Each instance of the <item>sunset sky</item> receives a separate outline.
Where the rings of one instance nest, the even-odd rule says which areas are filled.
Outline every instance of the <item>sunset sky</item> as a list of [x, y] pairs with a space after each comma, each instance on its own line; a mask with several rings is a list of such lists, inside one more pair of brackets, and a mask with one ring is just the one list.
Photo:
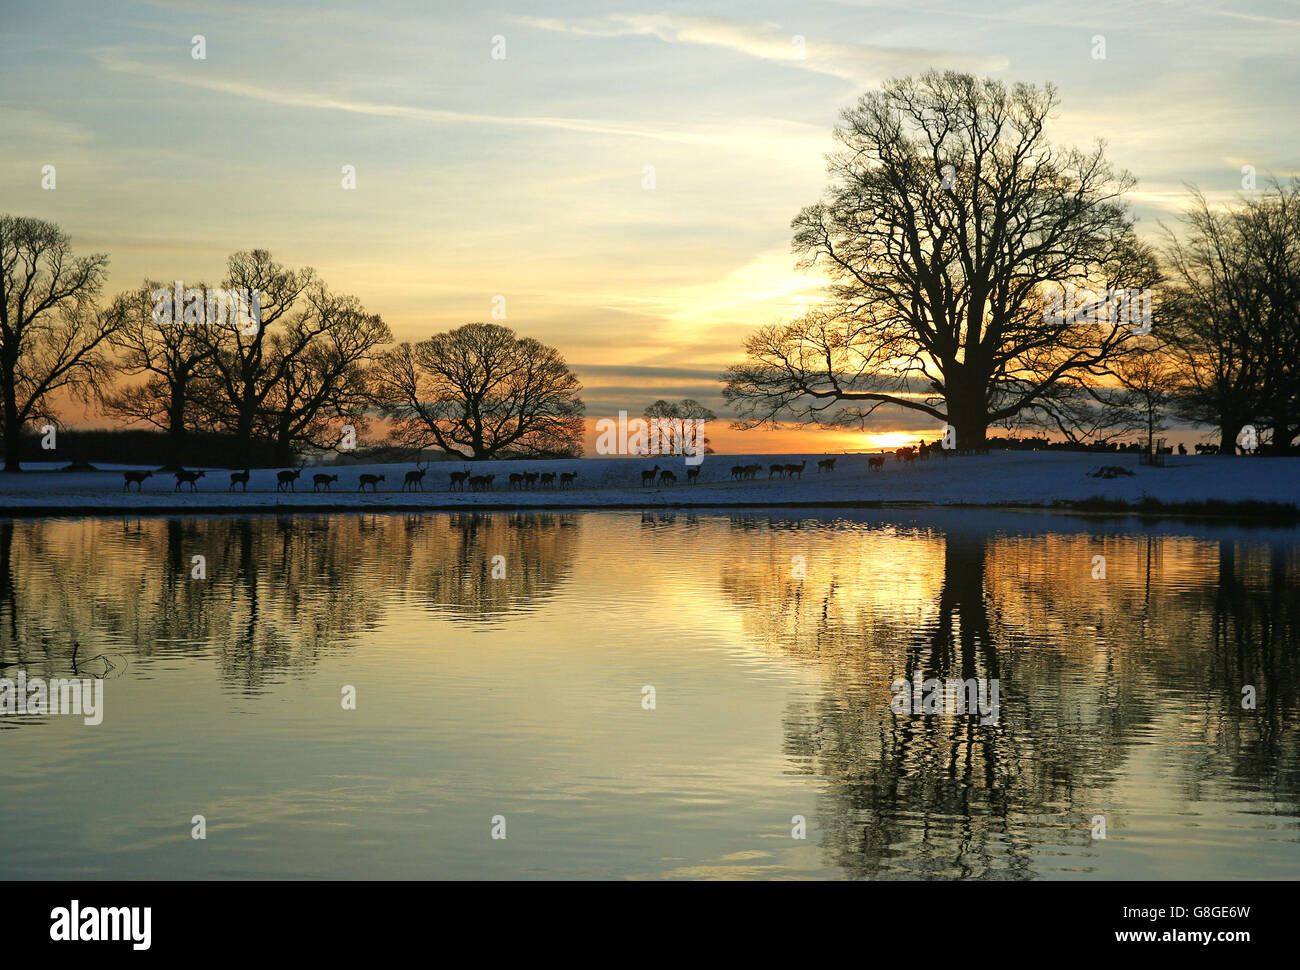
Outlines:
[[[1242, 165], [1285, 177], [1300, 169], [1300, 133], [1293, 110], [1300, 45], [1300, 2], [1190, 3], [1179, 2], [925, 3], [897, 2], [539, 4], [431, 5], [373, 0], [366, 3], [46, 2], [0, 5], [0, 210], [58, 221], [79, 251], [111, 254], [109, 294], [151, 278], [219, 282], [227, 253], [260, 246], [292, 266], [312, 265], [333, 288], [356, 294], [406, 340], [490, 316], [493, 296], [506, 296], [507, 325], [558, 347], [582, 378], [590, 418], [640, 411], [657, 397], [696, 397], [724, 415], [716, 378], [754, 327], [789, 317], [800, 298], [816, 298], [820, 281], [796, 273], [788, 223], [826, 186], [823, 159], [838, 112], [885, 78], [935, 67], [1058, 85], [1062, 102], [1052, 139], [1080, 145], [1104, 137], [1113, 160], [1140, 180], [1132, 201], [1147, 235], [1177, 216], [1189, 182], [1225, 201], [1240, 189]], [[719, 426], [711, 435], [720, 450], [779, 451], [866, 447], [864, 435], [739, 434]], [[919, 427], [897, 412], [881, 412], [879, 431]], [[57, 189], [41, 189], [43, 165], [56, 167]], [[356, 168], [356, 190], [341, 188], [343, 165]], [[207, 59], [193, 59], [191, 38], [203, 34]], [[1095, 35], [1104, 35], [1106, 58], [1094, 60]], [[494, 38], [504, 38], [505, 59], [493, 59]]]

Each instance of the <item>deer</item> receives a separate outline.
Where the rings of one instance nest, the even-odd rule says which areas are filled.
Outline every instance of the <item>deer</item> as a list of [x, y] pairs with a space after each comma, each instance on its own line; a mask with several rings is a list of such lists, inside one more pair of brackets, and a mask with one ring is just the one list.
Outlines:
[[641, 483], [642, 487], [648, 486], [654, 484], [655, 477], [659, 470], [657, 463], [651, 470], [645, 470], [641, 471]]
[[917, 459], [917, 455], [915, 451], [911, 449], [906, 449], [903, 458], [905, 465], [912, 465]]
[[316, 474], [313, 477], [313, 491], [317, 491], [322, 487], [329, 492], [330, 484], [338, 480], [338, 475]]
[[196, 482], [197, 479], [205, 476], [205, 471], [192, 472], [181, 469], [174, 473], [176, 483], [174, 491], [180, 491], [182, 483], [189, 483], [191, 491], [197, 491]]
[[786, 465], [780, 464], [771, 464], [769, 467], [769, 481], [774, 475], [784, 477]]
[[364, 490], [367, 485], [371, 486], [372, 492], [377, 491], [377, 483], [385, 480], [385, 476], [381, 474], [380, 475], [368, 474], [360, 474], [358, 493]]
[[736, 465], [738, 466], [732, 466], [730, 473], [733, 480], [739, 480], [746, 472], [746, 466]]
[[805, 459], [798, 465], [791, 463], [784, 464], [782, 467], [786, 477], [792, 478], [796, 476], [800, 478], [804, 469], [806, 468], [807, 460]]
[[401, 490], [406, 491], [408, 487], [413, 487], [423, 491], [422, 481], [427, 471], [427, 464], [422, 467], [420, 463], [417, 459], [417, 470], [406, 472]]
[[240, 484], [243, 492], [247, 490], [247, 486], [250, 476], [250, 470], [246, 469], [242, 472], [235, 472], [230, 474], [230, 484], [227, 491], [233, 491], [236, 484]]
[[491, 490], [494, 475], [470, 476], [469, 481], [471, 487], [473, 491], [487, 490]]
[[700, 471], [698, 467], [688, 468], [686, 472], [687, 478], [687, 483], [692, 485], [696, 483], [698, 479]]
[[745, 477], [751, 480], [755, 478], [756, 473], [762, 470], [762, 465], [759, 463], [756, 463], [745, 466]]
[[553, 489], [555, 487], [556, 473], [552, 472], [547, 472], [540, 475], [540, 487]]
[[449, 486], [448, 491], [458, 490], [463, 492], [467, 480], [470, 476], [470, 471], [467, 466], [463, 471], [449, 473]]
[[835, 465], [837, 459], [834, 457], [818, 461], [817, 470], [818, 475], [824, 471], [829, 473], [834, 471]]
[[561, 488], [570, 488], [574, 487], [575, 480], [578, 475], [576, 472], [565, 472], [560, 474], [560, 484]]
[[285, 470], [277, 472], [277, 491], [284, 491], [286, 487], [290, 490], [296, 491], [295, 482], [302, 472], [304, 466], [301, 466], [293, 470]]
[[659, 485], [675, 484], [677, 479], [674, 473], [669, 470], [662, 470], [659, 475]]
[[539, 473], [535, 472], [524, 472], [525, 487], [530, 488], [535, 488], [539, 480]]
[[512, 489], [522, 488], [526, 477], [521, 473], [511, 473], [509, 476], [509, 487]]
[[870, 470], [883, 471], [886, 459], [884, 454], [875, 456], [869, 458], [868, 465]]
[[141, 490], [143, 480], [152, 476], [152, 472], [138, 472], [128, 471], [123, 473], [124, 477], [124, 483], [123, 490], [128, 492], [130, 484], [135, 483], [137, 486], [137, 491]]

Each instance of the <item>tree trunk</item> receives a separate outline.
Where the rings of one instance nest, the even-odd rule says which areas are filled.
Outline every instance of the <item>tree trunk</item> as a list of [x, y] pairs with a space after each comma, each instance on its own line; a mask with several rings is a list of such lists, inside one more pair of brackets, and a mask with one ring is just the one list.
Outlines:
[[251, 467], [252, 451], [252, 424], [251, 409], [241, 407], [240, 412], [237, 418], [236, 431], [238, 458], [238, 467], [245, 468]]
[[974, 452], [981, 451], [987, 447], [988, 416], [982, 406], [962, 406], [950, 401], [948, 407], [949, 421], [955, 430], [957, 452]]
[[954, 427], [956, 434], [956, 448], [959, 453], [982, 451], [987, 445], [988, 411], [985, 395], [986, 381], [980, 380], [978, 376], [972, 379], [969, 371], [964, 368], [950, 377], [945, 396], [945, 400], [949, 423]]
[[275, 463], [284, 467], [289, 467], [293, 465], [292, 441], [290, 438], [281, 436], [276, 439], [274, 451]]
[[1224, 423], [1221, 429], [1220, 454], [1236, 455], [1236, 439], [1244, 424], [1240, 422], [1228, 420]]
[[177, 399], [174, 394], [169, 410], [166, 452], [166, 469], [178, 469], [183, 467], [184, 451], [184, 442], [186, 430], [184, 422], [184, 398]]
[[21, 472], [20, 464], [22, 423], [19, 419], [15, 393], [12, 380], [6, 382], [4, 393], [3, 410], [5, 458], [4, 472]]

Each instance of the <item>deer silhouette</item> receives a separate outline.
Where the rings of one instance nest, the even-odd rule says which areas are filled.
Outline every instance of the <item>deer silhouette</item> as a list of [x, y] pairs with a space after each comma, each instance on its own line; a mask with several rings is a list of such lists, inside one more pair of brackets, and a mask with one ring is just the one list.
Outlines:
[[536, 487], [541, 473], [535, 472], [524, 472], [525, 487], [532, 488]]
[[545, 488], [555, 488], [556, 473], [552, 472], [541, 473], [540, 480], [540, 487]]
[[641, 473], [641, 483], [643, 487], [650, 485], [653, 485], [655, 477], [659, 470], [659, 466], [657, 464], [650, 470], [643, 470]]
[[575, 480], [578, 475], [576, 472], [566, 472], [560, 474], [560, 486], [563, 488], [570, 488], [574, 487]]
[[818, 461], [817, 473], [826, 472], [833, 472], [837, 458], [832, 457]]
[[408, 487], [417, 488], [423, 492], [422, 482], [427, 470], [427, 466], [421, 467], [417, 460], [417, 470], [406, 472], [401, 490], [406, 491]]
[[135, 483], [137, 486], [137, 491], [141, 490], [143, 480], [152, 476], [152, 472], [135, 472], [129, 471], [123, 473], [124, 477], [124, 483], [123, 490], [128, 492], [130, 484]]
[[771, 464], [769, 467], [769, 481], [773, 476], [784, 477], [786, 465], [781, 464]]
[[318, 491], [322, 486], [328, 492], [331, 482], [338, 481], [338, 475], [316, 474], [313, 477], [313, 491]]
[[686, 472], [688, 484], [695, 484], [699, 476], [700, 470], [698, 467], [688, 468]]
[[298, 469], [279, 471], [277, 474], [277, 491], [282, 491], [287, 489], [296, 491], [295, 482], [302, 472], [304, 466], [300, 466]]
[[176, 480], [174, 491], [180, 491], [182, 483], [189, 483], [191, 491], [197, 491], [196, 483], [197, 479], [206, 476], [204, 471], [193, 472], [182, 469], [175, 472], [174, 476]]
[[358, 491], [364, 491], [365, 486], [369, 485], [373, 491], [377, 491], [377, 483], [385, 480], [385, 475], [361, 474], [359, 480], [360, 482]]
[[250, 470], [246, 469], [242, 472], [230, 473], [230, 484], [227, 491], [233, 491], [236, 484], [242, 485], [242, 490], [246, 492], [247, 486], [250, 476]]
[[675, 484], [677, 479], [675, 474], [669, 470], [662, 470], [659, 475], [659, 485]]
[[508, 480], [510, 489], [517, 489], [522, 488], [525, 482], [525, 476], [521, 473], [511, 473]]
[[798, 466], [792, 463], [783, 464], [782, 468], [786, 477], [801, 477], [803, 471], [806, 467], [807, 462], [805, 458]]
[[449, 473], [449, 491], [457, 490], [464, 491], [465, 484], [470, 475], [470, 471], [467, 466], [463, 471]]
[[883, 471], [886, 459], [886, 456], [882, 454], [874, 457], [870, 457], [868, 461], [869, 470]]

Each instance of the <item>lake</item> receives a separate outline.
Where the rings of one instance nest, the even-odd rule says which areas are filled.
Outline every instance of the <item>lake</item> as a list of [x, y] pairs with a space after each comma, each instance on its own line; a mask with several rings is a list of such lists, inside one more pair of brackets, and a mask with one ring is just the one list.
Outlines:
[[[0, 660], [5, 678], [103, 678], [103, 723], [63, 714], [0, 715], [0, 878], [546, 878], [1111, 879], [1294, 878], [1300, 866], [1300, 535], [1295, 529], [970, 510], [754, 513], [660, 512], [455, 513], [0, 520]], [[929, 679], [996, 687], [996, 715], [923, 706]]]

